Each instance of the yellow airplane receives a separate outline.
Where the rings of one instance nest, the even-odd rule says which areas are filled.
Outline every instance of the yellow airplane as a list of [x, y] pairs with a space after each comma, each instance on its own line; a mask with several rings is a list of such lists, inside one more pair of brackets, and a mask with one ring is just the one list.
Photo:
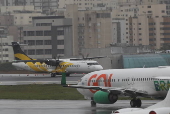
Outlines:
[[88, 73], [94, 71], [101, 70], [104, 68], [96, 61], [90, 59], [101, 58], [105, 58], [102, 56], [92, 57], [82, 58], [78, 58], [60, 59], [33, 59], [28, 56], [21, 50], [20, 45], [18, 42], [12, 42], [12, 46], [14, 51], [14, 55], [15, 59], [12, 64], [13, 66], [21, 68], [25, 70], [40, 72], [46, 72], [51, 73], [51, 77], [55, 77], [57, 73], [58, 74], [61, 74], [62, 72], [66, 72], [67, 77], [68, 76], [73, 73]]

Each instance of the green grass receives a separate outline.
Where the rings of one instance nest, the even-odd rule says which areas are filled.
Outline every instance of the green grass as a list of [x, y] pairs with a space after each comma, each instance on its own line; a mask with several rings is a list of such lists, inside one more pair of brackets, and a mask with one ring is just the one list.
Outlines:
[[2, 85], [1, 87], [0, 85], [0, 99], [14, 99], [31, 100], [83, 100], [84, 98], [75, 88], [71, 88], [63, 87], [60, 85], [18, 85], [6, 86]]
[[[11, 85], [13, 86], [5, 85], [1, 85], [0, 88], [0, 99], [11, 99], [28, 100], [84, 100], [83, 94], [82, 96], [80, 93], [76, 90], [78, 89], [73, 88], [63, 87], [60, 85], [53, 84], [45, 85], [37, 85], [33, 84], [31, 85]], [[126, 97], [119, 97], [119, 100], [129, 100], [132, 98]], [[153, 100], [150, 98], [140, 98], [143, 100]]]

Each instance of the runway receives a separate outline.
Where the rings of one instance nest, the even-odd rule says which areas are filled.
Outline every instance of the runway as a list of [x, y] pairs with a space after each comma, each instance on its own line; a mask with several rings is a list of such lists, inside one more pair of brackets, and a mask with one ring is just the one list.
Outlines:
[[[111, 114], [112, 111], [115, 110], [122, 108], [129, 107], [129, 100], [120, 100], [118, 101], [114, 104], [106, 105], [108, 104], [100, 104], [95, 107], [90, 107], [90, 101], [88, 100], [66, 100], [0, 100], [0, 108], [1, 114]], [[146, 100], [148, 101], [143, 101], [143, 108], [154, 104], [159, 101], [153, 100]]]
[[[90, 100], [0, 100], [0, 110], [1, 114], [111, 114], [112, 111], [122, 108], [125, 108], [130, 107], [130, 101], [128, 100], [119, 100], [114, 104], [99, 104], [98, 103], [96, 107], [91, 107], [90, 102]], [[59, 84], [61, 79], [61, 76], [52, 77], [51, 78], [49, 74], [44, 75], [44, 74], [17, 74], [0, 74], [0, 85], [13, 85], [32, 84]], [[83, 75], [71, 75], [70, 77], [66, 77], [67, 81], [67, 83], [77, 83], [79, 79], [80, 80]], [[143, 100], [142, 103], [142, 108], [148, 107], [149, 106], [154, 104], [159, 101], [157, 100]]]
[[[60, 84], [61, 79], [61, 75], [57, 75], [56, 77], [51, 77], [50, 74], [0, 74], [0, 85], [16, 85], [31, 84]], [[67, 83], [68, 84], [75, 84], [79, 81], [77, 80], [80, 80], [82, 76], [85, 76], [81, 74], [79, 75], [80, 74], [75, 74], [73, 75], [72, 75], [68, 77], [66, 77]]]

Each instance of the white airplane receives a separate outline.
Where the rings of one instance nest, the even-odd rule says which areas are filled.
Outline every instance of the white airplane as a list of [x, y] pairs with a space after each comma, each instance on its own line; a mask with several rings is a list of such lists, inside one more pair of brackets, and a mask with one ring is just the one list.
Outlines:
[[63, 59], [43, 59], [45, 60], [39, 59], [33, 59], [29, 57], [21, 50], [20, 45], [18, 42], [12, 42], [12, 46], [14, 51], [14, 55], [15, 59], [12, 64], [13, 66], [21, 68], [25, 70], [40, 72], [47, 72], [51, 73], [51, 77], [55, 77], [57, 73], [58, 74], [61, 74], [62, 72], [66, 72], [67, 77], [68, 76], [72, 73], [87, 73], [98, 70], [102, 70], [103, 68], [102, 66], [97, 63], [99, 62], [92, 60], [90, 60], [88, 59], [103, 58], [103, 56], [93, 57], [81, 58]]
[[115, 103], [118, 99], [118, 96], [128, 96], [132, 98], [130, 102], [131, 107], [141, 107], [142, 103], [139, 97], [165, 97], [170, 86], [170, 67], [168, 66], [159, 66], [161, 67], [153, 68], [143, 68], [123, 69], [115, 69], [103, 70], [92, 72], [87, 74], [81, 78], [81, 82], [80, 80], [77, 85], [68, 85], [63, 80], [64, 78], [61, 80], [61, 84], [66, 84], [64, 87], [68, 87], [77, 88], [78, 91], [87, 98], [91, 99], [91, 106], [96, 106], [96, 103], [103, 104], [111, 104]]
[[118, 114], [116, 113], [123, 114], [170, 114], [170, 90], [169, 90], [165, 99], [162, 101], [154, 105], [148, 107], [144, 109], [140, 108], [126, 108], [117, 110], [111, 113], [112, 114]]

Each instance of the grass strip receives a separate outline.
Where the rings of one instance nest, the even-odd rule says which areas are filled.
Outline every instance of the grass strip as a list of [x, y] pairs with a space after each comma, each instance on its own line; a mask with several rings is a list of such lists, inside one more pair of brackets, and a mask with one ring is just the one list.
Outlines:
[[0, 99], [12, 99], [29, 100], [82, 100], [85, 98], [74, 88], [69, 88], [63, 87], [60, 85], [55, 85], [57, 84], [51, 85], [37, 85], [31, 84], [33, 85], [1, 85], [0, 88]]
[[[80, 93], [76, 90], [78, 89], [72, 88], [63, 87], [60, 85], [54, 84], [40, 85], [32, 84], [30, 85], [1, 85], [0, 88], [0, 99], [9, 99], [26, 100], [84, 100], [83, 94], [82, 96]], [[130, 100], [133, 98], [127, 97], [119, 97], [119, 100]], [[148, 98], [140, 98], [143, 100], [152, 100], [154, 99]]]

